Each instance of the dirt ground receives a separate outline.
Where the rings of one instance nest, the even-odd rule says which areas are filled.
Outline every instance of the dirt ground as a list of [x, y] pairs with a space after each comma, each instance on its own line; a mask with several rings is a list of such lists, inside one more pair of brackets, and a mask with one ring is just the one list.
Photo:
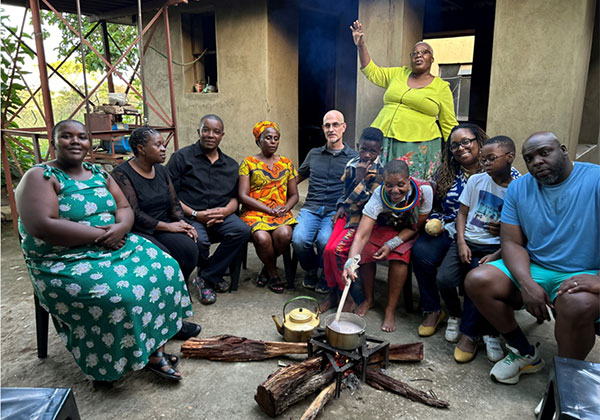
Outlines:
[[[72, 387], [82, 419], [229, 419], [267, 419], [253, 399], [257, 386], [278, 368], [278, 361], [291, 362], [302, 358], [283, 358], [260, 362], [226, 363], [186, 359], [179, 364], [184, 380], [177, 384], [169, 383], [144, 370], [128, 374], [109, 389], [95, 390], [79, 369], [56, 335], [54, 328], [50, 326], [48, 359], [38, 359], [36, 352], [35, 323], [31, 284], [17, 240], [9, 224], [2, 225], [1, 309], [1, 387]], [[421, 363], [407, 364], [393, 363], [386, 373], [419, 389], [433, 390], [438, 397], [450, 402], [450, 409], [434, 409], [387, 392], [376, 390], [364, 384], [356, 392], [343, 391], [340, 399], [329, 402], [319, 419], [376, 419], [534, 419], [533, 409], [544, 393], [552, 360], [557, 351], [551, 324], [537, 325], [534, 319], [522, 311], [518, 317], [521, 326], [532, 342], [539, 341], [546, 366], [542, 372], [522, 377], [518, 385], [510, 386], [493, 383], [487, 374], [492, 366], [481, 349], [474, 361], [463, 365], [456, 364], [452, 357], [453, 345], [443, 339], [443, 330], [424, 340], [425, 358]], [[203, 326], [201, 338], [227, 333], [254, 339], [281, 340], [271, 319], [272, 313], [280, 316], [284, 302], [295, 295], [306, 294], [321, 298], [313, 292], [303, 290], [300, 284], [303, 273], [299, 268], [296, 281], [297, 291], [277, 295], [267, 290], [255, 287], [252, 281], [261, 267], [254, 250], [250, 246], [247, 270], [243, 271], [238, 292], [218, 295], [218, 303], [207, 307], [194, 302], [195, 320]], [[398, 331], [387, 334], [380, 331], [386, 287], [386, 268], [378, 269], [376, 307], [366, 315], [367, 333], [397, 343], [420, 341], [416, 331], [422, 315], [406, 313], [401, 303], [396, 315]], [[279, 418], [299, 418], [310, 403], [311, 397], [286, 411]], [[600, 340], [597, 341], [588, 361], [600, 362]], [[168, 351], [178, 353], [182, 342], [172, 341], [167, 346]], [[418, 300], [418, 290], [414, 281], [414, 297]]]

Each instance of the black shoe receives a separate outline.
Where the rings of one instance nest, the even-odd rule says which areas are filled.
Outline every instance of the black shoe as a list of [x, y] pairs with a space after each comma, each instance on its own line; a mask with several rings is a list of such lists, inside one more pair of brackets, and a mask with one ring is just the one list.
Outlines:
[[201, 325], [197, 324], [191, 322], [183, 321], [181, 330], [172, 338], [178, 340], [186, 340], [190, 338], [198, 336], [201, 331]]

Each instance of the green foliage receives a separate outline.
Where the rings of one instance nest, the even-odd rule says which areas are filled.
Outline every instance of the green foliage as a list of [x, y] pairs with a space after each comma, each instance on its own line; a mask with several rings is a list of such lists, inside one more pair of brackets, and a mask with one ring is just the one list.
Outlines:
[[[21, 76], [31, 73], [25, 69], [24, 55], [33, 58], [33, 53], [21, 45], [17, 54], [18, 40], [10, 34], [8, 28], [18, 34], [18, 28], [10, 25], [9, 17], [0, 9], [0, 36], [2, 40], [1, 57], [1, 87], [0, 96], [2, 103], [1, 110], [3, 118], [2, 122], [3, 128], [19, 129], [18, 117], [6, 125], [6, 121], [10, 120], [23, 103], [22, 97], [26, 91]], [[13, 151], [23, 171], [27, 170], [35, 163], [34, 157], [9, 138], [7, 143]], [[11, 173], [14, 179], [20, 178], [20, 173], [17, 164], [9, 152], [8, 157]], [[20, 142], [31, 147], [31, 141], [26, 138], [17, 137]], [[3, 170], [1, 176], [2, 186], [6, 184]], [[23, 39], [31, 39], [30, 35], [23, 32]]]
[[[61, 41], [56, 49], [62, 57], [66, 56], [73, 46], [79, 44], [79, 37], [73, 32], [52, 12], [42, 12], [42, 18], [45, 23], [52, 25], [57, 25], [61, 33]], [[130, 45], [135, 39], [137, 35], [137, 27], [129, 25], [120, 25], [111, 23], [107, 23], [107, 29], [117, 44], [123, 49]], [[86, 54], [85, 58], [86, 64], [86, 72], [102, 71], [106, 68], [104, 62], [91, 50], [86, 46]], [[104, 54], [104, 50], [102, 36], [102, 31], [99, 25], [87, 39], [90, 43], [100, 54]], [[88, 16], [82, 16], [82, 28], [83, 35], [87, 34], [97, 22], [90, 22]], [[77, 15], [64, 13], [63, 16], [68, 23], [77, 31], [79, 30]], [[111, 63], [115, 63], [121, 54], [110, 40]], [[129, 56], [134, 58], [130, 61], [135, 65], [137, 54], [137, 45], [130, 51]], [[123, 71], [131, 70], [131, 66], [127, 65], [127, 60], [123, 60], [122, 65], [119, 65], [119, 69]]]

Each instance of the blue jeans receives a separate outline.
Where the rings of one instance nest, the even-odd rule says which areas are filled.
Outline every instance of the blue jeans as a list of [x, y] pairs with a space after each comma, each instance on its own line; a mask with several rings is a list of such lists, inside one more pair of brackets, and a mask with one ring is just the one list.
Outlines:
[[[323, 251], [332, 233], [333, 225], [332, 218], [336, 211], [327, 212], [326, 214], [324, 207], [320, 207], [316, 212], [307, 210], [302, 208], [296, 218], [298, 222], [293, 231], [292, 244], [295, 253], [301, 266], [305, 272], [315, 272], [319, 267], [323, 268]], [[318, 251], [315, 253], [314, 247], [315, 243]]]
[[453, 241], [449, 236], [446, 230], [440, 236], [434, 237], [427, 234], [421, 234], [411, 249], [411, 259], [413, 270], [417, 279], [418, 283], [423, 311], [426, 313], [431, 312], [437, 312], [441, 310], [440, 296], [436, 281], [437, 275], [437, 271]]

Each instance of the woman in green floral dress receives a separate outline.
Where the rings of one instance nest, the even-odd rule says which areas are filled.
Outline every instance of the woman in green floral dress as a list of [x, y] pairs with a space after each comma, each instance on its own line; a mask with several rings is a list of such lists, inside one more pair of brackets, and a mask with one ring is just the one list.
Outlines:
[[23, 249], [35, 292], [42, 306], [50, 312], [58, 333], [84, 374], [96, 381], [115, 381], [127, 372], [147, 367], [160, 375], [173, 380], [180, 380], [182, 375], [174, 368], [178, 358], [164, 353], [164, 344], [180, 330], [183, 317], [192, 316], [190, 300], [181, 271], [175, 260], [145, 239], [129, 233], [134, 217], [126, 199], [113, 179], [98, 167], [83, 161], [91, 145], [84, 126], [77, 121], [67, 120], [57, 124], [52, 131], [52, 142], [56, 151], [56, 160], [35, 167], [26, 173], [17, 190], [17, 205], [20, 216], [19, 227]]

